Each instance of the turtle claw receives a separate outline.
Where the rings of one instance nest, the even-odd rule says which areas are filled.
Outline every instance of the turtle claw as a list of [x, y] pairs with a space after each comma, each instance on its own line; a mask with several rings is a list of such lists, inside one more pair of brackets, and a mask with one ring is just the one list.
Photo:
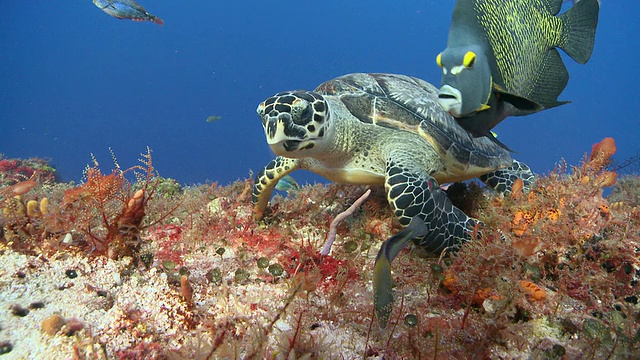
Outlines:
[[411, 221], [407, 227], [391, 237], [383, 243], [377, 255], [374, 267], [373, 283], [374, 303], [376, 314], [380, 328], [384, 329], [389, 321], [392, 310], [393, 297], [392, 292], [392, 286], [393, 280], [391, 274], [391, 262], [406, 245], [412, 239], [426, 236], [428, 232], [428, 228], [422, 219], [416, 216]]

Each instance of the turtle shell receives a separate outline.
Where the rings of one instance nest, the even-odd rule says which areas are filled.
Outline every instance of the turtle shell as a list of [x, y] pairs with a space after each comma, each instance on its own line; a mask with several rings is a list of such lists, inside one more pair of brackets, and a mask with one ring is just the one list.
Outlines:
[[418, 134], [426, 139], [440, 154], [446, 167], [445, 171], [451, 174], [452, 182], [457, 177], [466, 174], [480, 174], [511, 165], [512, 159], [508, 151], [491, 139], [484, 137], [475, 138], [458, 124], [456, 120], [437, 103], [438, 89], [424, 80], [403, 75], [385, 74], [371, 74], [357, 73], [342, 76], [326, 82], [317, 87], [315, 91], [324, 95], [335, 95], [341, 100], [352, 115], [364, 123]]

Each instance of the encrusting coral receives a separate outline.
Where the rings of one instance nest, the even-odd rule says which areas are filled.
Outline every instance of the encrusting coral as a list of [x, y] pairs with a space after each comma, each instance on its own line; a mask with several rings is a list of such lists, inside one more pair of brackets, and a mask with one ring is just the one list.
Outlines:
[[[452, 200], [486, 225], [456, 253], [444, 258], [425, 254], [415, 246], [403, 251], [394, 264], [395, 306], [388, 328], [381, 332], [374, 318], [371, 281], [374, 258], [381, 243], [399, 230], [381, 189], [373, 188], [369, 198], [340, 223], [334, 223], [337, 237], [329, 256], [319, 255], [333, 219], [349, 207], [367, 190], [363, 187], [338, 185], [308, 185], [289, 195], [274, 197], [272, 215], [259, 223], [253, 220], [249, 196], [250, 179], [222, 187], [215, 184], [188, 188], [169, 196], [150, 196], [157, 174], [139, 179], [150, 186], [124, 186], [118, 171], [105, 174], [93, 167], [84, 184], [75, 188], [35, 186], [17, 197], [2, 189], [2, 222], [0, 287], [5, 309], [26, 301], [43, 301], [43, 305], [21, 317], [0, 311], [0, 340], [15, 356], [36, 357], [57, 353], [59, 358], [94, 358], [100, 355], [125, 359], [302, 358], [434, 358], [445, 359], [484, 358], [632, 358], [640, 356], [640, 306], [638, 302], [640, 267], [640, 209], [633, 203], [608, 204], [602, 188], [615, 185], [616, 177], [608, 165], [616, 147], [608, 138], [593, 148], [580, 166], [570, 168], [562, 162], [553, 173], [539, 177], [529, 193], [517, 192], [507, 198], [472, 183], [449, 187]], [[55, 315], [81, 323], [74, 333], [40, 329], [42, 322]], [[138, 231], [130, 252], [109, 253], [112, 245], [129, 225]], [[20, 247], [7, 235], [16, 233], [16, 219], [24, 213], [32, 235], [20, 233]], [[94, 212], [108, 214], [106, 221], [95, 223], [82, 218]], [[111, 203], [85, 197], [101, 192]], [[91, 232], [101, 241], [86, 239], [85, 247], [78, 241]], [[73, 234], [72, 243], [65, 245], [66, 234]], [[48, 198], [45, 212], [37, 208]], [[24, 340], [37, 338], [38, 347]]]

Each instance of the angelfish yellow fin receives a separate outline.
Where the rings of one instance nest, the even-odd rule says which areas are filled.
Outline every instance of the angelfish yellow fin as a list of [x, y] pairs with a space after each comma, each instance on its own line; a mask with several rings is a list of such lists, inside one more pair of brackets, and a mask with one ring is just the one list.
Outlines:
[[505, 92], [505, 90], [499, 85], [495, 83], [491, 83], [493, 84], [492, 86], [495, 91], [501, 92]]
[[487, 110], [491, 108], [490, 106], [486, 104], [482, 104], [479, 108], [474, 111], [479, 112]]

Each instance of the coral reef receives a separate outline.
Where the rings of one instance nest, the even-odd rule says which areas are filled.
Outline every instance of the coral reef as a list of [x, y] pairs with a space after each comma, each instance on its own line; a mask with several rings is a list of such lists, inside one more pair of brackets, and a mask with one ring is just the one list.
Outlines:
[[56, 169], [50, 165], [47, 160], [38, 158], [31, 158], [26, 160], [20, 159], [13, 159], [7, 158], [3, 159], [0, 153], [0, 188], [9, 186], [30, 179], [35, 180], [42, 184], [45, 183], [54, 183], [58, 179]]
[[616, 185], [608, 199], [610, 203], [616, 206], [624, 204], [631, 207], [640, 206], [640, 177], [631, 175], [624, 175], [617, 180]]
[[[270, 216], [255, 223], [250, 203], [250, 179], [225, 186], [211, 184], [160, 194], [159, 180], [148, 156], [134, 169], [103, 174], [96, 164], [87, 170], [87, 181], [79, 186], [34, 187], [1, 189], [3, 234], [0, 240], [0, 309], [0, 350], [19, 358], [80, 358], [163, 359], [420, 358], [456, 359], [475, 358], [636, 358], [640, 356], [640, 306], [638, 302], [640, 267], [640, 210], [630, 196], [610, 202], [602, 196], [604, 187], [617, 186], [638, 179], [630, 176], [618, 181], [608, 165], [616, 147], [608, 138], [595, 147], [581, 165], [570, 168], [562, 162], [554, 172], [540, 177], [529, 193], [517, 192], [507, 198], [471, 183], [449, 187], [450, 196], [463, 210], [485, 222], [474, 238], [448, 257], [425, 253], [414, 245], [401, 252], [394, 262], [395, 306], [386, 330], [378, 329], [372, 301], [372, 268], [379, 244], [400, 229], [387, 205], [383, 190], [375, 188], [359, 208], [352, 207], [342, 222], [332, 222], [366, 191], [365, 187], [338, 185], [306, 185], [290, 195], [273, 198]], [[329, 255], [319, 253], [330, 232], [338, 235]], [[133, 185], [125, 175], [136, 172], [140, 175]]]
[[[56, 200], [54, 205], [43, 194], [50, 190], [50, 185], [40, 184], [33, 180], [25, 180], [0, 190], [0, 199], [3, 209], [2, 228], [3, 241], [15, 250], [24, 251], [30, 250], [50, 254], [64, 248], [78, 248], [95, 255], [107, 255], [114, 258], [132, 256], [137, 259], [139, 247], [142, 243], [140, 236], [141, 231], [155, 222], [160, 222], [176, 208], [177, 204], [163, 213], [157, 209], [158, 218], [149, 220], [146, 214], [150, 201], [157, 195], [169, 200], [174, 199], [183, 190], [174, 180], [161, 178], [156, 173], [152, 163], [151, 153], [148, 148], [146, 153], [141, 154], [140, 164], [122, 171], [114, 157], [115, 169], [109, 174], [103, 174], [96, 159], [92, 157], [93, 165], [85, 168], [85, 182], [78, 186], [59, 187], [52, 192]], [[133, 185], [127, 177], [130, 173], [136, 180]], [[29, 201], [22, 198], [28, 194], [34, 193]]]

